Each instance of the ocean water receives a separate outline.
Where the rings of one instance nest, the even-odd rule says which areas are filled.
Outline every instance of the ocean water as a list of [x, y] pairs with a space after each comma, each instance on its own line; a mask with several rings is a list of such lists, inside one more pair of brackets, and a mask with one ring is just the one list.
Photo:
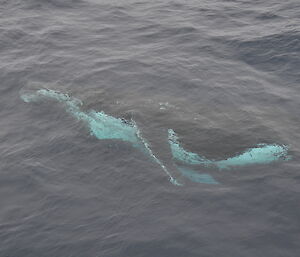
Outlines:
[[0, 257], [255, 257], [300, 257], [300, 157], [300, 2], [296, 0], [279, 1], [243, 0], [152, 0], [0, 0], [0, 152]]

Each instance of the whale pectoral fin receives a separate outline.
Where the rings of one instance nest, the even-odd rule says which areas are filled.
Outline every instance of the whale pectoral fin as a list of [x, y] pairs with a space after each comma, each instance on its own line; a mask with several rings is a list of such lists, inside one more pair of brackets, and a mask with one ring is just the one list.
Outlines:
[[184, 149], [180, 144], [178, 140], [178, 137], [172, 129], [168, 129], [168, 138], [173, 157], [175, 160], [188, 165], [195, 165], [214, 166], [220, 169], [228, 169], [231, 167], [243, 166], [253, 164], [267, 164], [276, 161], [283, 161], [292, 159], [288, 154], [288, 147], [284, 145], [272, 144], [260, 144], [255, 147], [248, 149], [243, 153], [239, 155], [223, 160], [219, 160], [217, 161], [208, 159], [195, 153], [190, 152]]
[[168, 132], [168, 139], [172, 154], [174, 159], [183, 163], [190, 165], [204, 165], [208, 166], [212, 164], [212, 161], [209, 160], [204, 157], [198, 155], [198, 154], [190, 152], [184, 149], [179, 143], [177, 134], [171, 129], [169, 129]]
[[219, 161], [215, 161], [216, 166], [220, 169], [228, 169], [231, 167], [243, 166], [253, 164], [266, 164], [277, 161], [286, 161], [291, 159], [291, 156], [288, 155], [288, 150], [287, 146], [274, 144], [259, 144], [257, 147], [251, 148], [247, 150], [243, 153], [239, 155], [223, 160]]

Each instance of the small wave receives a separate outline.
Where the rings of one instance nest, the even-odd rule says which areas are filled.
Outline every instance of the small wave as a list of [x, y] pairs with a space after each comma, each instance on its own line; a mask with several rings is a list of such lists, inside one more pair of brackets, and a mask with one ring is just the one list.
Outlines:
[[299, 68], [300, 63], [299, 59], [300, 45], [300, 33], [296, 31], [289, 31], [283, 33], [266, 36], [244, 41], [240, 40], [232, 40], [225, 43], [230, 45], [237, 56], [241, 60], [259, 70], [273, 73], [286, 78], [296, 79], [296, 81], [300, 81]]
[[14, 5], [19, 6], [21, 6], [26, 9], [31, 9], [50, 8], [74, 8], [78, 6], [78, 5], [82, 5], [86, 3], [85, 2], [84, 0], [30, 0], [28, 1], [19, 1], [16, 3], [14, 3]]

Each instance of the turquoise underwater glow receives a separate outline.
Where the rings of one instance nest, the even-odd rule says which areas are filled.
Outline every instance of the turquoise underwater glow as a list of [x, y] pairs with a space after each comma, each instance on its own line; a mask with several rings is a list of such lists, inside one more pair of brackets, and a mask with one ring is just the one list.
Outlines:
[[202, 173], [200, 174], [188, 167], [178, 166], [177, 167], [177, 168], [183, 176], [194, 182], [198, 183], [211, 184], [219, 184], [211, 175], [204, 173]]
[[162, 161], [157, 158], [152, 151], [148, 143], [142, 136], [139, 130], [134, 121], [128, 121], [108, 115], [103, 112], [97, 112], [93, 110], [86, 112], [81, 111], [80, 106], [82, 106], [82, 102], [75, 98], [71, 98], [69, 95], [46, 89], [41, 89], [32, 94], [25, 94], [20, 96], [24, 102], [33, 102], [38, 101], [45, 97], [53, 99], [65, 104], [66, 108], [66, 111], [77, 119], [85, 122], [88, 126], [92, 135], [99, 139], [116, 139], [131, 143], [133, 146], [138, 148], [147, 153], [158, 164], [168, 176], [171, 182], [176, 185], [180, 185], [176, 180], [170, 173], [162, 162]]
[[[181, 185], [171, 174], [161, 160], [155, 156], [148, 142], [142, 135], [136, 124], [133, 120], [128, 121], [108, 115], [102, 111], [98, 112], [92, 110], [85, 112], [81, 111], [82, 102], [75, 98], [70, 97], [69, 95], [46, 89], [41, 89], [33, 93], [20, 95], [24, 102], [33, 102], [38, 101], [44, 98], [48, 98], [53, 99], [64, 104], [67, 112], [73, 116], [78, 120], [84, 121], [87, 125], [92, 135], [99, 139], [116, 139], [131, 143], [133, 146], [138, 148], [149, 155], [162, 169], [174, 185]], [[214, 184], [219, 184], [211, 175], [205, 173], [199, 174], [188, 166], [199, 165], [207, 168], [212, 167], [216, 167], [220, 169], [228, 169], [232, 167], [239, 167], [252, 164], [267, 164], [275, 161], [286, 160], [290, 159], [287, 147], [275, 144], [260, 144], [253, 148], [247, 150], [242, 154], [223, 160], [210, 160], [204, 157], [186, 150], [180, 145], [177, 134], [170, 128], [168, 131], [168, 140], [173, 157], [173, 159], [182, 164], [176, 166], [178, 171], [185, 177], [192, 181], [197, 183]]]
[[[267, 164], [275, 161], [286, 160], [292, 159], [288, 154], [288, 150], [287, 146], [283, 146], [275, 144], [260, 144], [256, 146], [258, 147], [248, 149], [243, 153], [234, 157], [229, 158], [224, 160], [210, 160], [206, 158], [195, 153], [190, 152], [184, 149], [179, 143], [177, 134], [170, 128], [168, 131], [168, 139], [172, 154], [174, 159], [182, 165], [201, 165], [207, 168], [210, 167], [216, 167], [220, 169], [228, 169], [232, 167], [239, 167], [248, 165], [253, 164]], [[187, 167], [177, 166], [177, 167], [181, 174], [189, 179], [194, 182], [200, 183], [213, 184], [219, 184], [213, 177], [208, 174], [199, 174], [195, 171]]]
[[122, 120], [108, 115], [103, 112], [97, 112], [93, 110], [86, 113], [81, 111], [79, 107], [83, 104], [79, 99], [72, 98], [66, 94], [59, 93], [52, 90], [40, 89], [34, 94], [25, 94], [20, 97], [26, 102], [38, 101], [43, 97], [51, 98], [61, 102], [65, 103], [66, 107], [66, 111], [72, 115], [79, 120], [85, 121], [89, 128], [92, 135], [99, 139], [117, 139], [130, 142], [137, 146], [139, 140], [137, 136], [137, 130], [136, 126], [132, 123], [126, 123]]

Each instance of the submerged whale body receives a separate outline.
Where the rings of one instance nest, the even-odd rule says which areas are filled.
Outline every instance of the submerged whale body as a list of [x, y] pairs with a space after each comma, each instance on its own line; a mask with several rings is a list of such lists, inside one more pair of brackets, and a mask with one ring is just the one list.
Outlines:
[[182, 175], [192, 181], [197, 183], [212, 184], [219, 184], [219, 182], [214, 179], [210, 174], [202, 173], [200, 174], [198, 173], [194, 170], [189, 167], [181, 166], [177, 165], [177, 168]]
[[[147, 141], [142, 135], [136, 124], [133, 120], [128, 121], [108, 115], [102, 111], [98, 112], [94, 110], [84, 112], [79, 108], [83, 105], [79, 99], [73, 98], [66, 94], [47, 89], [40, 89], [33, 93], [20, 95], [24, 102], [33, 102], [38, 101], [44, 98], [50, 98], [62, 103], [66, 106], [66, 111], [79, 120], [84, 121], [87, 125], [92, 135], [99, 139], [116, 139], [131, 143], [135, 147], [148, 154], [162, 169], [174, 185], [181, 185], [171, 174], [163, 163], [152, 151]], [[275, 161], [291, 159], [288, 155], [287, 147], [274, 144], [269, 145], [265, 144], [261, 144], [254, 148], [249, 149], [243, 153], [234, 157], [224, 160], [210, 160], [204, 157], [186, 150], [180, 145], [177, 134], [171, 129], [168, 130], [168, 140], [173, 158], [175, 161], [180, 163], [180, 165], [175, 165], [180, 174], [192, 181], [197, 183], [214, 184], [219, 184], [210, 174], [200, 174], [188, 166], [204, 166], [205, 168], [214, 167], [221, 169], [228, 169], [231, 167], [245, 166], [251, 164], [266, 164]]]
[[149, 155], [163, 170], [169, 178], [171, 182], [175, 185], [181, 185], [176, 180], [171, 174], [161, 160], [156, 157], [152, 151], [146, 139], [143, 138], [136, 124], [133, 120], [129, 121], [108, 115], [102, 111], [98, 112], [94, 110], [92, 110], [85, 112], [81, 111], [80, 106], [82, 106], [82, 103], [79, 99], [73, 98], [66, 94], [47, 89], [41, 89], [33, 93], [20, 95], [24, 102], [33, 102], [38, 101], [44, 98], [48, 98], [56, 100], [59, 102], [64, 103], [66, 107], [66, 111], [77, 119], [85, 122], [89, 128], [92, 135], [99, 139], [116, 139], [131, 143], [134, 147], [138, 148]]

